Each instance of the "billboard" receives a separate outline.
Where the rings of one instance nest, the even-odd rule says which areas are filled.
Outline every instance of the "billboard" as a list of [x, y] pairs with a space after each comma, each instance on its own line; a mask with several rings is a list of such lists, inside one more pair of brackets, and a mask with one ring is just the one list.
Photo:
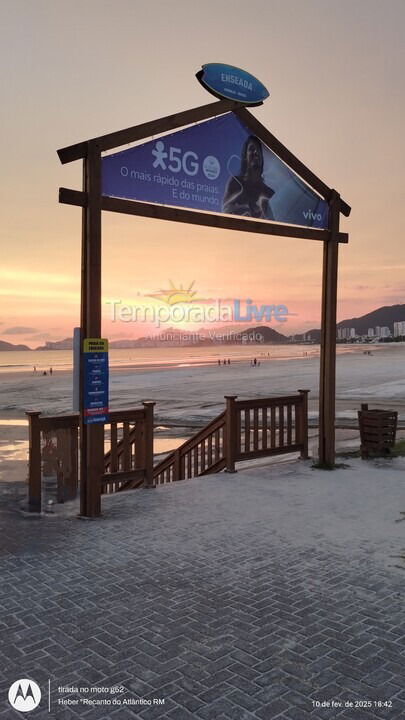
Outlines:
[[224, 115], [102, 158], [102, 194], [107, 196], [233, 215], [317, 228], [328, 228], [328, 204], [307, 185], [272, 151], [265, 145], [232, 113]]

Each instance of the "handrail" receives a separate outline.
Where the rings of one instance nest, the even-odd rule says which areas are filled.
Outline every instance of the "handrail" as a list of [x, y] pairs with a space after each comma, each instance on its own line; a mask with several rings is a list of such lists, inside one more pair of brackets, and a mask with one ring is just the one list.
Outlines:
[[[198, 469], [197, 475], [215, 470], [210, 470], [213, 466], [225, 460], [217, 457], [221, 450], [221, 441], [219, 437], [219, 433], [225, 426], [226, 416], [226, 412], [223, 411], [193, 436], [189, 438], [156, 465], [153, 470], [153, 478], [159, 483], [166, 482], [165, 475], [173, 473], [171, 481], [176, 481], [191, 476], [193, 469]], [[206, 452], [204, 448], [204, 459], [201, 448], [198, 452], [198, 447], [206, 441], [212, 443]], [[215, 460], [213, 463], [213, 451], [215, 451]], [[213, 448], [213, 436], [216, 436], [214, 443]], [[206, 458], [209, 461], [205, 463]], [[193, 452], [193, 456], [189, 455]]]
[[[255, 458], [299, 451], [302, 458], [308, 458], [308, 390], [299, 390], [297, 395], [237, 400], [237, 396], [226, 396], [226, 409], [159, 462], [153, 467], [153, 403], [143, 402], [143, 408], [117, 410], [110, 412], [108, 421], [111, 431], [110, 450], [104, 455], [104, 473], [100, 478], [101, 492], [115, 492], [141, 486], [148, 487], [218, 472], [226, 468], [227, 472], [235, 472], [235, 463]], [[43, 451], [41, 447], [41, 433], [56, 432], [56, 446], [51, 437], [46, 440], [45, 449], [49, 446], [49, 467], [54, 468], [56, 459], [58, 479], [62, 476], [62, 486], [68, 476], [70, 494], [74, 496], [78, 485], [78, 443], [79, 413], [74, 413], [63, 416], [41, 416], [41, 412], [29, 412], [29, 506], [32, 511], [41, 511], [42, 471]], [[117, 425], [123, 423], [123, 436], [119, 440]]]
[[176, 449], [181, 452], [186, 451], [205, 439], [213, 432], [223, 426], [225, 417], [225, 410], [210, 422], [190, 438], [189, 438], [181, 445]]
[[217, 472], [226, 468], [228, 472], [235, 472], [235, 462], [285, 453], [300, 452], [302, 458], [308, 457], [308, 390], [299, 390], [298, 394], [264, 398], [237, 400], [237, 396], [226, 396], [226, 409], [203, 428], [160, 461], [153, 469], [153, 478], [157, 485]]
[[[123, 455], [124, 449], [124, 438], [121, 438], [116, 444], [116, 448], [117, 460]], [[111, 448], [105, 453], [104, 458], [105, 470], [107, 471], [112, 461], [112, 453]], [[136, 427], [129, 431], [128, 439], [131, 445], [135, 441], [136, 435]], [[113, 424], [117, 425], [119, 421], [115, 421]]]
[[252, 400], [238, 400], [237, 403], [238, 408], [243, 409], [247, 408], [251, 409], [258, 408], [263, 406], [270, 407], [275, 406], [279, 406], [281, 403], [286, 405], [289, 404], [293, 404], [297, 402], [297, 395], [287, 395], [285, 396], [274, 397], [266, 398], [259, 398]]

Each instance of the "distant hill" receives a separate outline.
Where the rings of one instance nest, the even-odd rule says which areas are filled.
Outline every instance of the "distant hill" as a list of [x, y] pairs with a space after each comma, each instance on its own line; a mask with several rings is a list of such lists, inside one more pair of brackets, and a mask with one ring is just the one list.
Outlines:
[[291, 339], [295, 342], [307, 342], [305, 341], [311, 342], [320, 343], [321, 331], [320, 329], [310, 329], [306, 333], [293, 335]]
[[73, 349], [73, 338], [67, 338], [60, 341], [50, 342], [52, 341], [47, 341], [45, 345], [37, 347], [36, 350], [40, 351], [47, 350], [69, 350]]
[[[337, 328], [354, 328], [358, 336], [367, 335], [368, 329], [378, 327], [389, 327], [392, 334], [394, 330], [394, 322], [405, 321], [405, 303], [391, 306], [385, 306], [377, 309], [357, 318], [347, 319], [337, 323]], [[321, 329], [310, 329], [306, 333], [294, 335], [293, 338], [295, 342], [301, 342], [308, 340], [315, 342], [320, 342]]]
[[122, 349], [142, 347], [171, 346], [176, 346], [180, 345], [185, 346], [193, 345], [202, 346], [209, 346], [217, 344], [244, 344], [249, 342], [278, 343], [284, 343], [289, 342], [289, 338], [283, 335], [272, 328], [267, 326], [260, 326], [239, 331], [233, 330], [229, 332], [222, 328], [221, 331], [215, 330], [210, 331], [202, 330], [197, 333], [192, 332], [175, 328], [170, 328], [152, 337], [144, 337], [134, 340], [123, 340], [113, 341], [108, 345], [112, 349]]
[[23, 351], [30, 350], [32, 349], [27, 346], [22, 344], [18, 345], [14, 345], [14, 344], [3, 341], [0, 341], [0, 351]]
[[[256, 337], [256, 341], [265, 343], [308, 342], [320, 343], [320, 328], [312, 328], [304, 333], [287, 336], [267, 326], [259, 326], [239, 331], [234, 326], [229, 330], [225, 327], [214, 330], [202, 329], [196, 333], [176, 328], [169, 328], [154, 336], [111, 341], [109, 345], [111, 349], [128, 349], [141, 347], [184, 346], [211, 346], [217, 344], [242, 344], [255, 341], [255, 336], [260, 336], [261, 340]], [[337, 324], [337, 328], [354, 328], [357, 335], [367, 335], [368, 329], [378, 327], [389, 327], [393, 334], [394, 322], [405, 321], [405, 303], [389, 306], [384, 306], [362, 316], [341, 321]], [[62, 341], [48, 342], [43, 346], [39, 346], [36, 350], [71, 350], [73, 346], [73, 338], [66, 338]], [[32, 350], [27, 345], [14, 345], [4, 341], [0, 341], [0, 351]]]
[[[110, 349], [128, 349], [142, 347], [161, 347], [162, 345], [169, 346], [173, 345], [178, 346], [179, 344], [184, 345], [194, 345], [200, 342], [196, 339], [196, 333], [185, 330], [180, 330], [177, 328], [169, 328], [155, 335], [143, 337], [135, 339], [127, 339], [112, 341], [108, 344]], [[200, 343], [203, 344], [206, 342], [204, 338]]]
[[392, 333], [394, 329], [394, 322], [405, 321], [405, 304], [397, 304], [399, 305], [386, 306], [379, 308], [361, 317], [348, 319], [338, 323], [337, 328], [343, 328], [347, 327], [356, 329], [356, 334], [360, 335], [367, 334], [368, 329], [378, 326], [383, 327], [389, 327]]
[[231, 335], [229, 339], [225, 339], [223, 343], [236, 343], [236, 344], [249, 342], [268, 343], [288, 343], [290, 338], [267, 326], [258, 326], [256, 327], [247, 329], [238, 333]]

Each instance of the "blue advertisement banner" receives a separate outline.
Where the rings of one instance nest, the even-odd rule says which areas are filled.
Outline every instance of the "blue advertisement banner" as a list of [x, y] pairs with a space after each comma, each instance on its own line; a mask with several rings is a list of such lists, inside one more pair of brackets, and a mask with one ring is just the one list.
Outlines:
[[103, 423], [108, 422], [109, 400], [109, 383], [107, 341], [100, 339], [86, 339], [84, 342], [84, 382], [83, 405], [83, 419], [85, 424], [101, 422]]
[[282, 161], [247, 128], [232, 112], [109, 156], [102, 158], [102, 195], [207, 211], [222, 213], [317, 228], [328, 228], [328, 204], [311, 189]]

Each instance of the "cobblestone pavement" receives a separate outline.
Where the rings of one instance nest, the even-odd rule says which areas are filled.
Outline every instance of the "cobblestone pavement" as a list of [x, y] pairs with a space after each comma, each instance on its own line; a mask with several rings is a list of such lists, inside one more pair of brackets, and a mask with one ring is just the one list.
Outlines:
[[[334, 544], [328, 534], [328, 518], [323, 518], [316, 533], [304, 519], [312, 503], [312, 516], [317, 514], [315, 483], [332, 484], [334, 473], [320, 473], [298, 464], [207, 477], [153, 490], [142, 490], [103, 499], [103, 518], [92, 522], [73, 517], [21, 517], [10, 498], [0, 512], [2, 582], [0, 590], [1, 667], [0, 717], [129, 719], [156, 720], [305, 720], [309, 718], [394, 718], [405, 718], [404, 570], [383, 563], [378, 540], [344, 541]], [[7, 700], [8, 686], [18, 678], [31, 678], [40, 685], [44, 700], [28, 715], [11, 710]], [[392, 482], [392, 501], [397, 512], [402, 487], [399, 472]], [[344, 707], [347, 702], [368, 702], [370, 707]], [[313, 702], [334, 701], [334, 707], [314, 707]], [[48, 680], [51, 688], [51, 714], [48, 713]], [[82, 704], [97, 699], [111, 703], [100, 705]], [[71, 687], [71, 694], [58, 691], [59, 686]], [[102, 691], [115, 685], [117, 694]], [[59, 705], [61, 699], [80, 704]], [[304, 530], [296, 531], [299, 518]], [[376, 706], [386, 700], [391, 707]]]

